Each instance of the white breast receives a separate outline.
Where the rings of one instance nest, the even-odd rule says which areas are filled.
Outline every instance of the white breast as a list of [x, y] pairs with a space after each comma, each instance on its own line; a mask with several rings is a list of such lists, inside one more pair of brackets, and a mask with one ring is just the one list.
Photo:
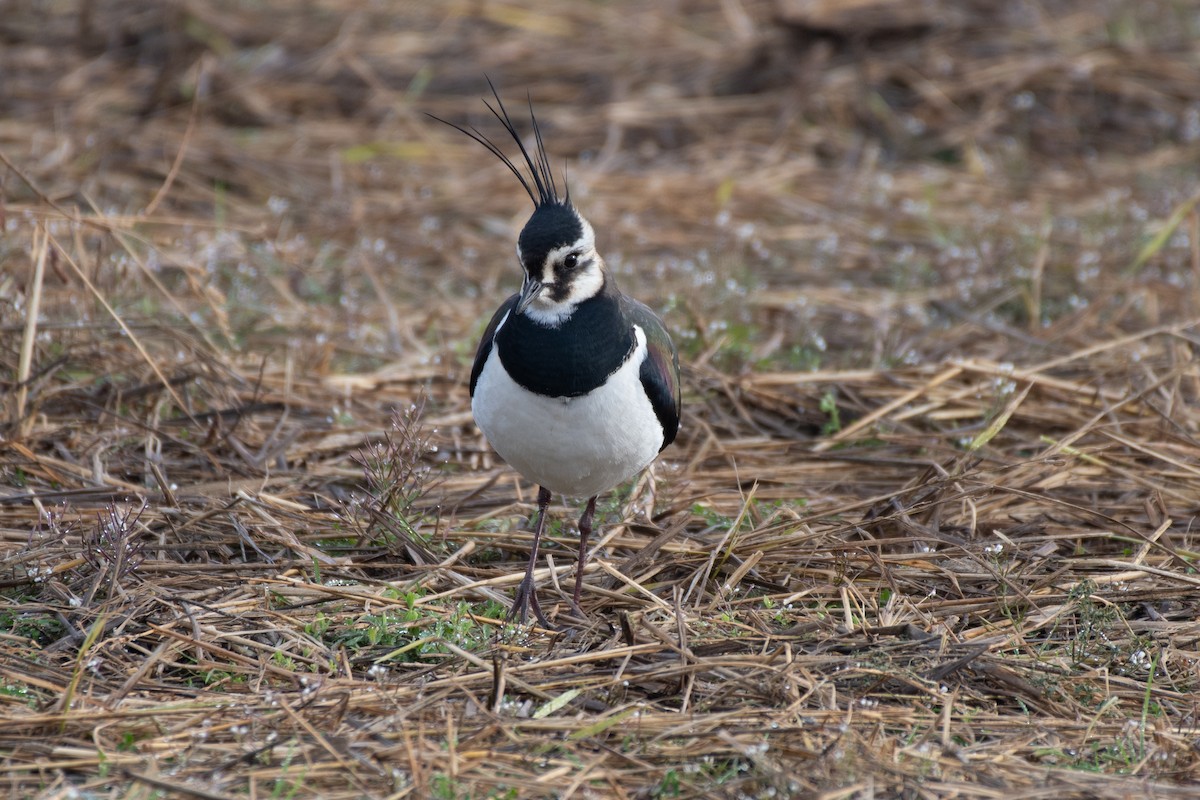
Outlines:
[[577, 497], [590, 497], [611, 489], [646, 467], [656, 456], [663, 442], [663, 430], [640, 382], [639, 370], [647, 350], [644, 332], [635, 325], [636, 347], [632, 356], [603, 385], [584, 396], [569, 398], [541, 397], [515, 383], [502, 368], [497, 345], [493, 347], [479, 377], [472, 404], [473, 417], [495, 451], [523, 476], [555, 493]]

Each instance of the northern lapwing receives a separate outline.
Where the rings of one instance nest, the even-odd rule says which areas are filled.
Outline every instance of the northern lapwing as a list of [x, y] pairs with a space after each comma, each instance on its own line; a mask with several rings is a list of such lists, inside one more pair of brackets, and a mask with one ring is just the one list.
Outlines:
[[579, 547], [572, 602], [573, 611], [583, 617], [579, 603], [597, 497], [639, 473], [675, 438], [680, 424], [681, 402], [677, 352], [661, 320], [650, 308], [622, 293], [597, 249], [593, 228], [571, 202], [569, 188], [560, 196], [531, 102], [532, 147], [527, 147], [489, 79], [496, 106], [483, 101], [517, 145], [523, 164], [519, 166], [482, 132], [450, 124], [488, 149], [514, 174], [534, 203], [534, 211], [517, 238], [516, 254], [525, 277], [520, 291], [507, 299], [494, 314], [479, 343], [470, 377], [473, 417], [495, 451], [518, 473], [538, 485], [538, 516], [525, 575], [515, 595], [509, 619], [524, 623], [531, 605], [540, 624], [551, 629], [535, 594], [534, 571], [552, 493], [587, 499], [579, 524]]

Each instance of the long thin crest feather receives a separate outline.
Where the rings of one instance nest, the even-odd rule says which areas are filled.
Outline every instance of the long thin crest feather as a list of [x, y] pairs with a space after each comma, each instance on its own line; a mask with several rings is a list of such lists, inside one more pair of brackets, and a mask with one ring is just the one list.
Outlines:
[[535, 144], [533, 154], [529, 151], [518, 132], [491, 79], [485, 77], [496, 103], [495, 108], [485, 99], [484, 104], [503, 126], [518, 147], [529, 175], [523, 172], [492, 140], [473, 126], [466, 128], [431, 114], [427, 116], [452, 127], [479, 143], [500, 160], [514, 175], [530, 197], [536, 207], [554, 204], [569, 204], [569, 187], [564, 198], [558, 197], [556, 184], [539, 125], [533, 110], [531, 96], [528, 101]]

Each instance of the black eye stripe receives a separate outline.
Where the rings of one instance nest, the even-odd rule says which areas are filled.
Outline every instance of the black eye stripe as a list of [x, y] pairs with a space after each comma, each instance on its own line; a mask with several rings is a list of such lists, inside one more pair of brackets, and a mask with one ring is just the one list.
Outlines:
[[574, 266], [570, 266], [567, 262], [565, 258], [554, 265], [553, 270], [558, 281], [563, 282], [568, 282], [573, 281], [576, 276], [581, 274], [587, 270], [594, 261], [590, 258], [584, 258], [580, 257]]

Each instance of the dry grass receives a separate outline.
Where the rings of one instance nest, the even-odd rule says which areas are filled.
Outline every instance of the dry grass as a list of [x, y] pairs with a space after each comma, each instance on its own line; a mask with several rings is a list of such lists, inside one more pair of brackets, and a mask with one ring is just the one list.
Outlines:
[[[563, 4], [550, 14], [536, 2], [427, 4], [50, 2], [10, 2], [0, 22], [0, 312], [4, 439], [0, 444], [0, 704], [0, 774], [13, 797], [1189, 797], [1200, 777], [1200, 589], [1198, 405], [1200, 18], [1190, 4], [1158, 2], [951, 3], [930, 16], [897, 3], [764, 2]], [[517, 281], [511, 241], [527, 210], [518, 187], [483, 151], [422, 113], [483, 124], [484, 72], [514, 101], [527, 91], [623, 285], [662, 309], [685, 354], [687, 416], [681, 438], [655, 470], [608, 501], [583, 600], [595, 626], [566, 635], [499, 625], [527, 552], [531, 491], [494, 459], [470, 420], [465, 378], [483, 318]], [[571, 568], [570, 508], [558, 507], [541, 597], [550, 610]]]

